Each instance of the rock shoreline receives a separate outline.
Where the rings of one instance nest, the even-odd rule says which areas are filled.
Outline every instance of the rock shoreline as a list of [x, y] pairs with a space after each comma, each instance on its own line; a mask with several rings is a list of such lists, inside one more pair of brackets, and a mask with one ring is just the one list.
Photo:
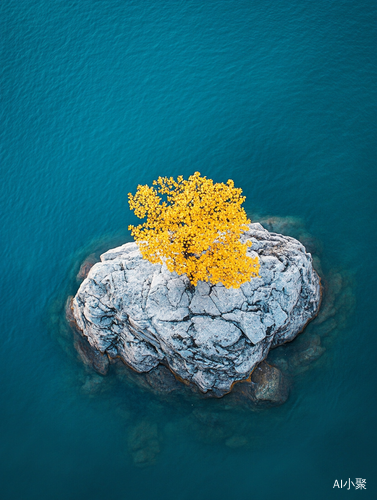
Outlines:
[[[167, 367], [161, 364], [147, 373], [138, 373], [124, 364], [120, 358], [110, 358], [94, 349], [76, 325], [72, 309], [73, 296], [66, 297], [78, 282], [82, 282], [86, 278], [91, 266], [100, 260], [100, 254], [107, 250], [103, 243], [80, 251], [74, 264], [75, 273], [67, 290], [62, 290], [61, 297], [53, 302], [49, 316], [49, 324], [56, 339], [69, 357], [75, 356], [76, 360], [67, 383], [72, 383], [85, 398], [111, 398], [112, 407], [126, 425], [125, 434], [130, 457], [136, 467], [145, 467], [155, 464], [166, 440], [178, 438], [183, 433], [202, 443], [221, 445], [234, 449], [254, 449], [264, 444], [264, 424], [271, 408], [285, 403], [291, 393], [294, 397], [300, 389], [305, 391], [309, 380], [305, 374], [313, 370], [331, 373], [332, 367], [331, 354], [347, 336], [346, 326], [355, 304], [353, 271], [327, 261], [322, 252], [322, 244], [307, 232], [302, 219], [291, 217], [262, 216], [254, 214], [253, 219], [259, 220], [263, 226], [271, 232], [282, 233], [298, 239], [312, 255], [314, 268], [321, 277], [323, 296], [319, 314], [293, 342], [288, 342], [275, 349], [270, 350], [266, 359], [257, 365], [249, 379], [234, 384], [231, 393], [219, 400], [207, 400], [212, 392], [203, 393], [192, 383], [179, 381]], [[272, 412], [273, 418], [284, 419], [287, 414]], [[262, 422], [262, 428], [257, 426]]]
[[[161, 364], [168, 366], [177, 377], [196, 385], [201, 392], [220, 397], [231, 390], [235, 382], [248, 379], [253, 371], [266, 357], [270, 349], [293, 339], [318, 312], [321, 298], [320, 280], [312, 265], [312, 258], [301, 243], [293, 238], [268, 231], [257, 223], [251, 225], [242, 238], [252, 240], [251, 255], [258, 254], [261, 266], [259, 278], [254, 278], [239, 289], [226, 289], [221, 285], [212, 286], [201, 281], [193, 291], [186, 277], [171, 273], [163, 266], [150, 263], [142, 258], [136, 244], [128, 243], [103, 254], [100, 262], [92, 266], [72, 302], [73, 312], [72, 319], [98, 355], [96, 361], [105, 372], [100, 360], [114, 361], [118, 357], [136, 371], [153, 373]], [[79, 343], [78, 349], [85, 358], [85, 348]]]

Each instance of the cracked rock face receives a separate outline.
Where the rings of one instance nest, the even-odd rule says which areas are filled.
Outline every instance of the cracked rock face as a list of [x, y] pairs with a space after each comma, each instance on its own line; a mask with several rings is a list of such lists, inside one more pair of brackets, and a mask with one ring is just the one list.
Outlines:
[[100, 263], [94, 265], [80, 287], [73, 301], [73, 313], [78, 326], [94, 348], [112, 358], [117, 356], [138, 372], [147, 372], [161, 363], [168, 365], [173, 372], [183, 379], [193, 382], [204, 392], [211, 391], [218, 396], [229, 392], [234, 382], [248, 378], [253, 368], [266, 357], [270, 348], [292, 340], [317, 313], [320, 302], [320, 285], [318, 276], [312, 266], [312, 259], [301, 243], [290, 237], [268, 232], [259, 223], [253, 223], [242, 237], [243, 242], [249, 239], [253, 244], [248, 252], [251, 257], [258, 253], [260, 264], [260, 277], [253, 278], [238, 289], [226, 289], [221, 283], [214, 286], [201, 281], [193, 290], [187, 277], [171, 273], [163, 265], [153, 264], [142, 258], [136, 243], [129, 243], [102, 254]]

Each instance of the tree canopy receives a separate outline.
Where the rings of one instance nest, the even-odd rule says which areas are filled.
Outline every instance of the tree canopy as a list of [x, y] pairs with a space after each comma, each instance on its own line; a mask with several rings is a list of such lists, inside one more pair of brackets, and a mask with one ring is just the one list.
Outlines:
[[176, 271], [178, 275], [187, 274], [192, 285], [196, 286], [199, 280], [215, 284], [220, 282], [227, 288], [239, 288], [241, 284], [258, 275], [259, 269], [258, 257], [252, 258], [246, 254], [251, 242], [241, 243], [240, 238], [250, 222], [245, 211], [241, 206], [245, 199], [240, 188], [235, 188], [232, 179], [225, 183], [216, 183], [196, 172], [185, 181], [181, 175], [175, 180], [171, 177], [159, 177], [157, 181], [153, 181], [153, 186], [138, 185], [136, 195], [128, 194], [130, 208], [138, 218], [147, 220], [138, 226], [128, 226], [137, 243], [143, 256], [152, 263], [165, 263], [169, 271]]

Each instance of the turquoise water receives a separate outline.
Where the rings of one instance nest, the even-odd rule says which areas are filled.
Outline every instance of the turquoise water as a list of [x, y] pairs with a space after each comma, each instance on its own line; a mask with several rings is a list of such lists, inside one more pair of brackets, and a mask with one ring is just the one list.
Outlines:
[[[174, 499], [330, 499], [342, 495], [376, 499], [376, 288], [375, 284], [377, 147], [376, 2], [336, 1], [183, 1], [3, 0], [1, 4], [1, 251], [1, 461], [1, 498], [21, 500]], [[189, 175], [196, 170], [220, 183], [231, 177], [247, 196], [246, 207], [251, 214], [299, 217], [308, 232], [323, 243], [323, 263], [328, 272], [335, 268], [352, 276], [352, 292], [356, 302], [342, 328], [337, 329], [320, 361], [295, 379], [290, 398], [283, 407], [229, 416], [229, 422], [247, 422], [248, 447], [229, 448], [222, 439], [202, 439], [207, 429], [186, 419], [195, 404], [162, 401], [148, 392], [113, 382], [110, 376], [106, 391], [89, 394], [81, 389], [88, 374], [77, 359], [73, 347], [57, 325], [65, 313], [59, 305], [77, 285], [73, 277], [81, 261], [94, 250], [129, 240], [128, 224], [136, 222], [127, 206], [127, 193], [161, 175]], [[141, 421], [158, 427], [161, 450], [154, 465], [141, 469], [134, 465], [129, 443], [133, 430]], [[333, 489], [334, 480], [366, 478], [367, 491]], [[217, 412], [220, 407], [211, 401], [205, 411]]]

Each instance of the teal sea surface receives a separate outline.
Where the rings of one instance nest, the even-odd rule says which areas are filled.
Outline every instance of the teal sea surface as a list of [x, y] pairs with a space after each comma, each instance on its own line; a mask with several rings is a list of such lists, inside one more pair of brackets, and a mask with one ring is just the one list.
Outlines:
[[[310, 500], [355, 497], [377, 499], [376, 451], [377, 447], [376, 209], [377, 159], [377, 3], [373, 0], [262, 1], [258, 0], [165, 0], [2, 0], [0, 7], [1, 38], [0, 225], [1, 230], [0, 471], [0, 498], [6, 500], [223, 500], [233, 499]], [[231, 178], [246, 196], [245, 208], [253, 219], [282, 218], [316, 242], [329, 301], [335, 287], [339, 298], [336, 309], [326, 303], [333, 321], [320, 339], [325, 350], [320, 358], [294, 375], [289, 399], [282, 407], [228, 411], [225, 399], [180, 401], [162, 397], [108, 374], [105, 378], [88, 370], [79, 359], [64, 318], [64, 303], [79, 287], [75, 277], [84, 258], [131, 240], [128, 225], [137, 221], [128, 208], [127, 193], [159, 176], [188, 176], [196, 171], [221, 183]], [[357, 478], [365, 480], [366, 490], [352, 485]], [[335, 481], [350, 481], [346, 487], [334, 488]]]

